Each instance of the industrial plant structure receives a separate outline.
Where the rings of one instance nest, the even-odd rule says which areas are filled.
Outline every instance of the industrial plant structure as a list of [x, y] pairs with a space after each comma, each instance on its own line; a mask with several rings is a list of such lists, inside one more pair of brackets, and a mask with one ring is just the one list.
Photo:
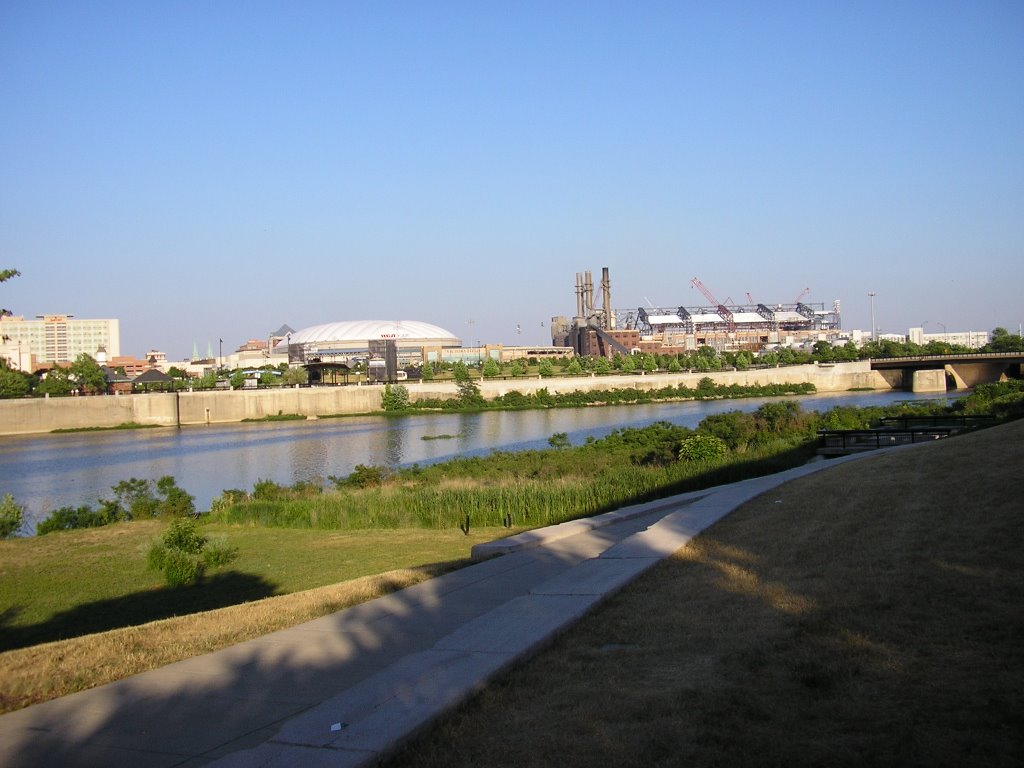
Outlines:
[[593, 280], [590, 271], [576, 274], [576, 314], [572, 321], [562, 315], [551, 319], [551, 332], [553, 345], [570, 347], [579, 355], [607, 357], [638, 352], [665, 354], [680, 354], [707, 346], [719, 351], [760, 350], [777, 346], [791, 346], [837, 337], [841, 327], [839, 300], [828, 310], [824, 305], [800, 301], [808, 293], [806, 288], [793, 302], [776, 304], [754, 303], [748, 293], [748, 304], [736, 304], [729, 299], [720, 303], [696, 276], [691, 282], [708, 302], [702, 305], [666, 308], [644, 307], [626, 310], [613, 309], [609, 271], [606, 266], [602, 271], [600, 288], [601, 306], [595, 305]]

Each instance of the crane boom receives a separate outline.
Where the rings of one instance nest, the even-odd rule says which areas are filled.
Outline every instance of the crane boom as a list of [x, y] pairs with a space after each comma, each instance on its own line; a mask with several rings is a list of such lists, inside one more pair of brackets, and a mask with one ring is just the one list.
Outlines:
[[712, 305], [719, 305], [720, 303], [703, 283], [695, 276], [691, 281], [692, 285], [700, 290], [700, 291]]
[[729, 330], [734, 332], [736, 328], [734, 316], [730, 309], [716, 299], [707, 287], [695, 276], [691, 281], [692, 285], [698, 288], [708, 301], [715, 305], [719, 314], [725, 321]]

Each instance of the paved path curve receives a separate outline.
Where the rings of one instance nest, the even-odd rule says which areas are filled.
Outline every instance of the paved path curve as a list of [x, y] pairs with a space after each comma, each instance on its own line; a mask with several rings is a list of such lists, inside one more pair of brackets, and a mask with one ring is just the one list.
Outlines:
[[858, 457], [854, 456], [624, 509], [600, 516], [526, 533], [474, 548], [474, 557], [486, 560], [392, 594], [285, 630], [106, 685], [0, 716], [0, 766], [94, 766], [134, 768], [213, 765], [223, 768], [262, 766], [371, 766], [408, 737], [479, 688], [503, 668], [534, 651], [601, 601], [742, 503], [783, 482]]

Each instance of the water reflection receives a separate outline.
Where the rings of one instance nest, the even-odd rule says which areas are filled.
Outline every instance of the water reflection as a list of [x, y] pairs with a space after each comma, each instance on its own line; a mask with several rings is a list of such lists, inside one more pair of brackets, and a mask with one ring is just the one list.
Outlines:
[[[493, 450], [544, 449], [551, 434], [564, 431], [577, 446], [590, 437], [599, 438], [618, 426], [642, 426], [661, 419], [693, 428], [707, 415], [732, 410], [753, 410], [768, 399], [696, 402], [557, 410], [416, 415], [399, 418], [369, 416], [299, 422], [265, 423], [53, 435], [0, 437], [0, 493], [11, 493], [33, 518], [43, 516], [59, 506], [92, 503], [109, 494], [112, 484], [133, 477], [152, 479], [171, 474], [195, 498], [199, 509], [207, 509], [212, 499], [226, 488], [251, 489], [257, 480], [267, 479], [284, 484], [350, 474], [357, 464], [405, 465], [434, 462], [460, 455], [484, 454]], [[807, 396], [799, 399], [805, 409], [823, 410], [839, 405], [879, 405], [908, 398], [905, 392]]]

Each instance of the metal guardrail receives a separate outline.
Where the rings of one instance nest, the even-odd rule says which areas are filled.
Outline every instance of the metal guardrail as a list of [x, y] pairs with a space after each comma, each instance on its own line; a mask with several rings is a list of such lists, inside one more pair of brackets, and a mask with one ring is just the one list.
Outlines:
[[842, 455], [850, 453], [874, 450], [881, 448], [932, 441], [945, 438], [960, 430], [956, 427], [923, 427], [911, 429], [845, 430], [823, 430], [818, 433], [823, 438], [823, 445], [818, 452], [823, 455]]
[[944, 415], [920, 416], [895, 416], [883, 417], [879, 420], [880, 424], [886, 427], [902, 429], [950, 427], [962, 429], [970, 429], [993, 424], [995, 420], [994, 416], [988, 415], [965, 415], [948, 414]]

